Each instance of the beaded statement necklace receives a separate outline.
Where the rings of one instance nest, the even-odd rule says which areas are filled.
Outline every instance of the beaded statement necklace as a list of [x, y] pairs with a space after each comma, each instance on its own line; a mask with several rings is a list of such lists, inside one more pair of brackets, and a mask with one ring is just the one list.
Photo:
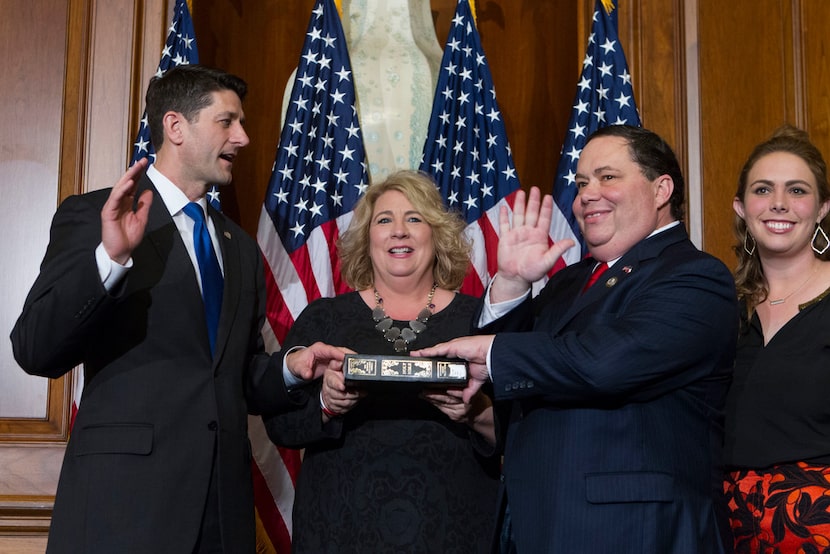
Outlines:
[[408, 345], [416, 339], [418, 334], [426, 329], [426, 324], [436, 306], [432, 303], [437, 284], [433, 283], [428, 297], [426, 306], [422, 309], [414, 320], [410, 320], [407, 327], [402, 329], [393, 325], [393, 320], [384, 312], [383, 301], [375, 287], [374, 294], [376, 305], [372, 312], [372, 317], [376, 323], [375, 328], [382, 333], [386, 340], [393, 343], [396, 352], [403, 353], [407, 351]]

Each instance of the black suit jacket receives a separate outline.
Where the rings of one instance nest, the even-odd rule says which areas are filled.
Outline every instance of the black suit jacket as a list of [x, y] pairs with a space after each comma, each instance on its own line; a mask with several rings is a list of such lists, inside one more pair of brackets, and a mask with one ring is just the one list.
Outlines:
[[[223, 215], [211, 209], [224, 260], [224, 293], [215, 357], [211, 357], [201, 296], [194, 268], [178, 231], [161, 198], [155, 194], [144, 238], [132, 254], [134, 266], [110, 294], [102, 286], [93, 252], [101, 240], [100, 211], [109, 193], [108, 189], [66, 199], [53, 219], [50, 242], [40, 272], [11, 335], [16, 360], [29, 374], [58, 377], [80, 363], [84, 366], [85, 386], [61, 472], [47, 551], [57, 553], [191, 552], [196, 542], [213, 464], [218, 478], [222, 533], [226, 552], [254, 552], [255, 535], [250, 446], [247, 435], [247, 413], [272, 413], [290, 404], [279, 369], [264, 352], [260, 335], [265, 313], [264, 275], [261, 255], [256, 242]], [[145, 175], [138, 190], [156, 189]]]
[[733, 280], [725, 265], [691, 245], [682, 224], [640, 242], [611, 267], [585, 294], [581, 293], [595, 262], [589, 259], [557, 272], [536, 299], [529, 300], [482, 331], [499, 333], [492, 344], [491, 363], [495, 397], [512, 405], [504, 455], [504, 487], [510, 509], [518, 552], [714, 554], [732, 550], [721, 538], [728, 530], [721, 500], [722, 411], [732, 369], [737, 330], [738, 313]]

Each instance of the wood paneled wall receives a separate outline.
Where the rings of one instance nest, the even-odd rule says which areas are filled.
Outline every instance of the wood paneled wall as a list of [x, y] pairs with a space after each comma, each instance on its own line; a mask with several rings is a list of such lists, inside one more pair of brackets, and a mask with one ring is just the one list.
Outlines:
[[[6, 265], [0, 276], [2, 336], [7, 337], [36, 274], [47, 244], [49, 223], [59, 201], [71, 194], [111, 186], [123, 172], [143, 101], [141, 92], [157, 66], [172, 8], [165, 0], [30, 0], [23, 6], [15, 0], [0, 0], [0, 32], [3, 103], [0, 131], [0, 201], [5, 209], [4, 221], [8, 234], [0, 249]], [[28, 553], [43, 552], [59, 470], [69, 432], [72, 373], [54, 381], [25, 375], [13, 360], [9, 340], [5, 338], [0, 350], [0, 533], [0, 552]]]
[[[698, 230], [700, 244], [732, 266], [731, 201], [739, 168], [751, 148], [785, 120], [806, 128], [823, 151], [830, 154], [830, 83], [825, 56], [830, 49], [830, 3], [805, 0], [619, 0], [619, 32], [628, 60], [643, 124], [661, 134], [676, 150], [689, 176], [689, 227]], [[126, 166], [147, 82], [155, 70], [172, 10], [173, 0], [29, 0], [21, 10], [16, 0], [0, 0], [0, 34], [4, 125], [0, 127], [0, 195], [11, 240], [6, 240], [2, 258], [13, 261], [0, 276], [2, 334], [7, 337], [43, 255], [49, 218], [59, 200], [70, 194], [112, 185]], [[478, 26], [494, 79], [522, 185], [551, 188], [590, 28], [593, 0], [476, 0]], [[280, 106], [287, 81], [297, 63], [313, 0], [192, 0], [200, 59], [243, 76], [251, 85], [246, 107], [251, 144], [236, 163], [235, 184], [223, 193], [223, 209], [254, 235], [279, 135]], [[36, 391], [25, 416], [0, 409], [0, 551], [42, 552], [59, 465], [67, 437], [71, 379], [30, 383], [14, 362], [7, 342], [0, 350], [0, 389]], [[430, 1], [439, 42], [447, 36], [456, 0]]]
[[731, 206], [740, 169], [755, 144], [767, 138], [778, 125], [789, 122], [805, 129], [826, 157], [830, 156], [830, 86], [827, 55], [830, 45], [827, 30], [830, 26], [830, 3], [805, 0], [762, 0], [755, 2], [719, 2], [715, 0], [699, 0], [698, 18], [699, 22], [700, 82], [699, 96], [701, 112], [702, 156], [702, 176], [706, 194], [703, 213], [704, 240], [711, 251], [725, 260], [734, 261]]

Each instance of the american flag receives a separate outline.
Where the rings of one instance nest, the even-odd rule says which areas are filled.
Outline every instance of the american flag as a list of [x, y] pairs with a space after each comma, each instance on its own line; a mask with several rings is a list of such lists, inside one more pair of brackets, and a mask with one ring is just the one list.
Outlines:
[[476, 296], [481, 295], [497, 271], [498, 215], [502, 204], [512, 210], [514, 194], [520, 187], [490, 71], [468, 0], [459, 0], [442, 59], [423, 158], [420, 168], [434, 177], [450, 209], [458, 210], [467, 223], [466, 233], [473, 245], [471, 268], [461, 288], [462, 292]]
[[592, 28], [567, 132], [561, 154], [553, 189], [553, 195], [559, 214], [555, 211], [550, 235], [560, 238], [571, 238], [582, 246], [581, 254], [574, 249], [569, 250], [564, 256], [569, 264], [577, 261], [588, 253], [572, 210], [572, 205], [576, 195], [575, 176], [577, 161], [588, 137], [599, 128], [613, 124], [641, 125], [633, 94], [631, 80], [623, 50], [618, 38], [617, 25], [616, 0], [596, 0]]
[[[333, 0], [318, 0], [312, 12], [260, 218], [257, 238], [266, 262], [266, 281], [268, 292], [267, 323], [263, 331], [269, 350], [278, 350], [292, 324], [309, 302], [323, 296], [333, 296], [347, 291], [348, 287], [342, 279], [334, 244], [340, 233], [348, 227], [355, 204], [369, 184], [362, 136], [355, 105], [355, 93], [352, 70], [341, 22]], [[259, 418], [250, 418], [254, 456], [260, 469], [269, 469], [273, 475], [255, 474], [256, 489], [266, 485], [273, 495], [257, 494], [257, 507], [265, 527], [280, 552], [289, 552], [289, 545], [283, 538], [276, 540], [284, 530], [290, 535], [294, 480], [299, 466], [299, 452], [275, 448], [268, 440]], [[278, 516], [285, 530], [278, 529]]]
[[[155, 76], [161, 76], [169, 69], [178, 65], [195, 64], [199, 63], [197, 46], [194, 28], [187, 0], [176, 0], [172, 21], [168, 31], [166, 42], [161, 54], [161, 58]], [[139, 130], [133, 146], [131, 165], [143, 158], [148, 157], [152, 163], [155, 159], [155, 151], [150, 139], [150, 133], [146, 113], [145, 111], [140, 122]], [[218, 186], [212, 186], [208, 193], [208, 200], [215, 209], [221, 210]]]

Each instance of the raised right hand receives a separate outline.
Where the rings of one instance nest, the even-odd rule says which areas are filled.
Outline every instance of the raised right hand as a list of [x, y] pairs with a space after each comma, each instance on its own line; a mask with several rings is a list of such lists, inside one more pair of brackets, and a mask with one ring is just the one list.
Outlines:
[[517, 193], [513, 209], [513, 218], [511, 224], [506, 208], [502, 207], [499, 216], [498, 278], [494, 280], [491, 290], [491, 302], [497, 302], [515, 298], [525, 293], [532, 283], [544, 277], [552, 268], [563, 252], [574, 245], [574, 240], [564, 239], [549, 246], [549, 235], [553, 209], [553, 199], [549, 194], [540, 199], [541, 195], [539, 187], [532, 187], [526, 203], [526, 193], [520, 189]]
[[101, 212], [102, 232], [102, 243], [111, 260], [123, 265], [128, 261], [134, 249], [142, 240], [147, 223], [149, 211], [153, 198], [153, 193], [149, 190], [142, 193], [138, 200], [136, 209], [132, 210], [135, 203], [135, 192], [139, 178], [150, 162], [145, 158], [138, 161], [125, 172], [113, 188]]

